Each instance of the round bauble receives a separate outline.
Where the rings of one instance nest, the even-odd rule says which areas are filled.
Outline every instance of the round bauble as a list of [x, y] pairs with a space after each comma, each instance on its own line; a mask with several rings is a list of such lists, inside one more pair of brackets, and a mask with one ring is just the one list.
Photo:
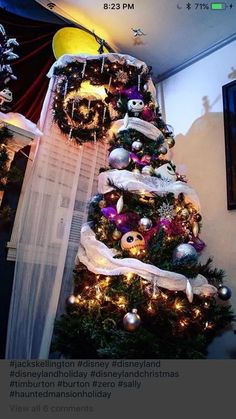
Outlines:
[[130, 153], [126, 150], [124, 148], [120, 147], [121, 148], [117, 148], [112, 151], [109, 156], [108, 159], [110, 166], [116, 169], [122, 169], [126, 168], [129, 164], [130, 160]]
[[145, 175], [152, 175], [153, 171], [153, 170], [152, 166], [146, 165], [148, 166], [144, 166], [142, 169], [142, 174]]
[[139, 256], [140, 253], [146, 248], [146, 244], [143, 236], [138, 232], [134, 231], [132, 231], [125, 233], [122, 237], [121, 242], [121, 246], [122, 250], [124, 250], [128, 251], [131, 256]]
[[191, 265], [196, 263], [198, 259], [198, 255], [197, 252], [193, 246], [187, 243], [183, 243], [183, 244], [178, 245], [175, 249], [173, 253], [173, 261], [175, 264], [182, 265]]
[[132, 144], [132, 150], [139, 151], [141, 150], [143, 146], [142, 142], [138, 139], [139, 140], [134, 141]]
[[119, 230], [115, 229], [117, 230], [114, 230], [112, 234], [112, 238], [115, 240], [119, 240], [121, 238], [122, 234]]
[[222, 286], [218, 288], [218, 296], [221, 300], [225, 301], [229, 300], [232, 294], [232, 292], [230, 288], [226, 286]]
[[197, 213], [196, 215], [195, 213], [193, 217], [196, 222], [200, 222], [202, 219], [202, 218], [201, 214]]
[[66, 300], [66, 304], [67, 306], [71, 306], [75, 304], [76, 302], [76, 297], [74, 295], [70, 295]]
[[159, 154], [163, 154], [163, 155], [167, 154], [168, 150], [166, 146], [165, 145], [161, 145], [158, 149], [159, 150], [157, 150]]
[[167, 143], [169, 147], [170, 148], [174, 147], [175, 143], [175, 142], [174, 138], [170, 137], [169, 136], [166, 140]]
[[97, 204], [102, 200], [103, 196], [102, 194], [99, 194], [95, 195], [90, 199], [89, 204], [95, 205], [96, 204]]
[[99, 200], [99, 207], [101, 208], [105, 208], [106, 206], [106, 201], [105, 200], [101, 200], [100, 202]]
[[132, 312], [130, 312], [126, 313], [123, 319], [123, 321], [124, 329], [127, 331], [132, 332], [136, 331], [139, 327], [141, 323], [141, 319], [137, 312], [137, 309], [132, 309]]
[[144, 218], [141, 218], [138, 224], [139, 226], [139, 230], [143, 232], [149, 231], [151, 229], [152, 225], [152, 220], [146, 217], [142, 217]]

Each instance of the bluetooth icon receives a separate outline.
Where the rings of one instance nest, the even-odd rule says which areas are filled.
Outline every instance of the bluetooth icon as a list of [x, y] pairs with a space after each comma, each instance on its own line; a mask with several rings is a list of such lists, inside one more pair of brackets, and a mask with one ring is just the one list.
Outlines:
[[186, 7], [189, 11], [191, 8], [191, 3], [188, 2], [186, 5]]

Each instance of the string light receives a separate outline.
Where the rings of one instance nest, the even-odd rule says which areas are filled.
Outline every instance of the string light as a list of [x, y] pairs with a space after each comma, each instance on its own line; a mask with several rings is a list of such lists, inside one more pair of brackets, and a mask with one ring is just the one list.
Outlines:
[[127, 274], [125, 278], [125, 282], [128, 284], [130, 284], [133, 278], [134, 278], [134, 274], [130, 272], [130, 273]]
[[147, 310], [150, 312], [153, 312], [154, 310], [151, 302], [149, 302]]
[[182, 319], [182, 321], [181, 319], [179, 323], [182, 328], [186, 327], [188, 325], [188, 321], [184, 319]]
[[196, 318], [200, 316], [201, 314], [201, 310], [197, 308], [195, 308], [193, 309], [194, 315], [195, 319]]
[[214, 326], [212, 322], [210, 322], [206, 321], [205, 324], [204, 330], [208, 329], [212, 329]]
[[181, 311], [183, 309], [183, 305], [180, 301], [176, 300], [175, 303], [175, 309]]
[[126, 299], [122, 296], [120, 296], [117, 301], [117, 305], [121, 308], [125, 308], [127, 303]]

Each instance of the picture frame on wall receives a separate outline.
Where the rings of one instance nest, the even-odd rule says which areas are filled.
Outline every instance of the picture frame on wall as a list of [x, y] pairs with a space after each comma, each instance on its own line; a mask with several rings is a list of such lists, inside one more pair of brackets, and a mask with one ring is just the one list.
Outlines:
[[227, 206], [228, 210], [232, 210], [236, 209], [236, 80], [235, 80], [227, 84], [222, 87], [223, 97], [224, 126], [225, 136], [225, 143], [226, 165], [226, 171], [227, 193]]

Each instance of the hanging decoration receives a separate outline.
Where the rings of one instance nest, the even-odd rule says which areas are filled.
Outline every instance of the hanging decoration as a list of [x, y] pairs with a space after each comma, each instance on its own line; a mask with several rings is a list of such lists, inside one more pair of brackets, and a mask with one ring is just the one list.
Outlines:
[[[131, 64], [128, 59], [121, 59], [119, 54], [101, 54], [82, 61], [74, 61], [64, 66], [54, 66], [54, 74], [57, 78], [53, 107], [54, 119], [63, 133], [69, 135], [79, 144], [90, 141], [105, 139], [106, 132], [110, 125], [112, 119], [117, 115], [116, 119], [122, 116], [122, 110], [118, 111], [116, 106], [124, 86], [130, 87], [136, 85], [138, 73], [140, 76], [140, 90], [144, 90], [144, 85], [150, 77], [150, 70], [146, 67], [139, 67], [133, 63]], [[111, 60], [112, 55], [114, 59]]]

